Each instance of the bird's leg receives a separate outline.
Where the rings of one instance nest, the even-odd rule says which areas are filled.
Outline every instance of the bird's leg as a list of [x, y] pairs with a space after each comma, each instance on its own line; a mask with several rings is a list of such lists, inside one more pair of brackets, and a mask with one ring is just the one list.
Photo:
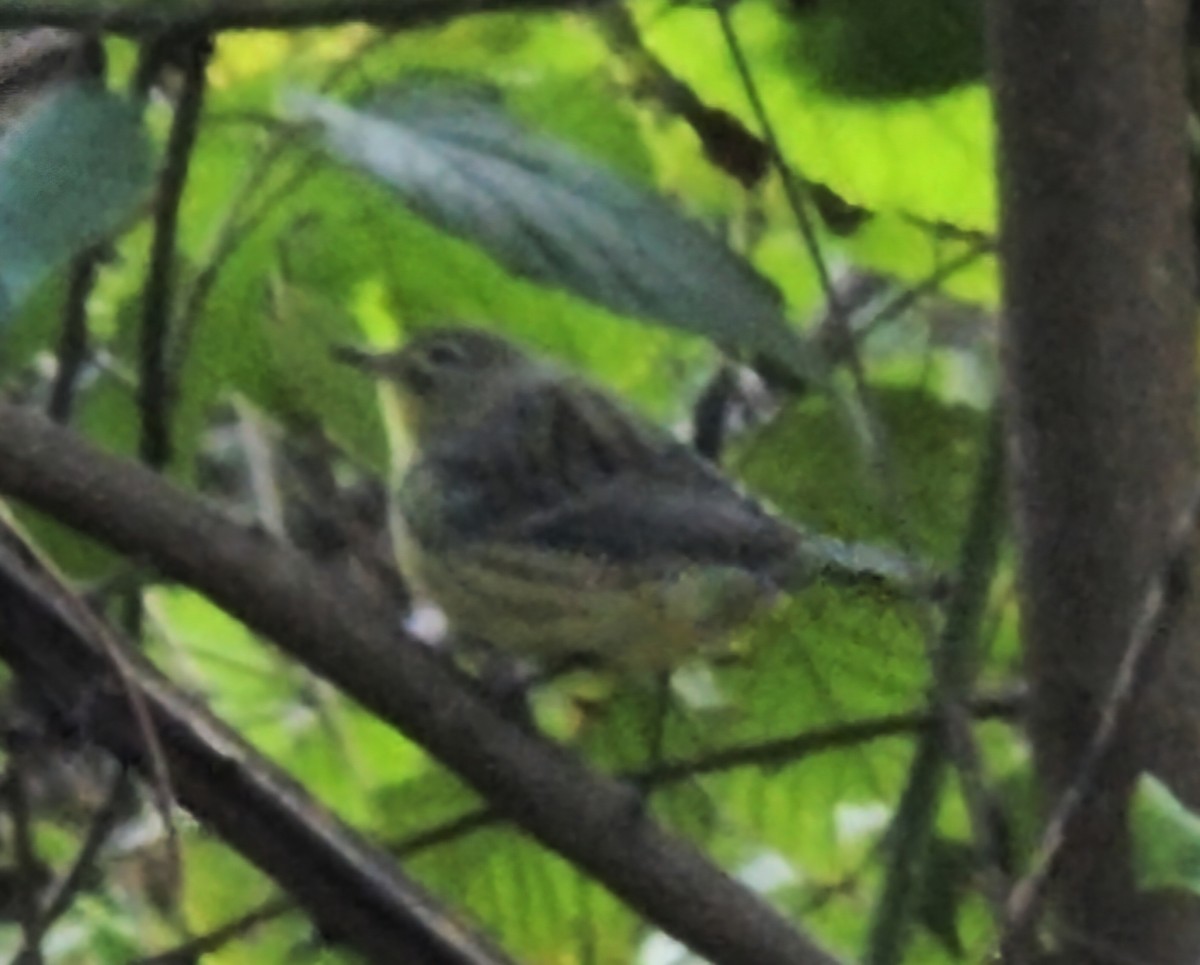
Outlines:
[[562, 677], [583, 670], [596, 670], [602, 667], [594, 654], [578, 652], [564, 655], [550, 662], [534, 667], [512, 657], [483, 640], [472, 638], [468, 641], [456, 641], [456, 649], [464, 649], [478, 657], [476, 679], [486, 699], [496, 705], [503, 715], [531, 731], [536, 730], [534, 718], [529, 702], [529, 694], [536, 688], [549, 684]]
[[671, 689], [671, 671], [659, 671], [655, 676], [648, 735], [648, 750], [646, 768], [647, 773], [654, 773], [663, 762], [667, 719], [671, 709], [672, 698]]
[[524, 664], [483, 641], [471, 640], [470, 647], [480, 655], [475, 679], [484, 698], [495, 707], [503, 716], [524, 729], [533, 732], [537, 730], [529, 699], [529, 691], [537, 681], [536, 672]]
[[652, 789], [653, 779], [663, 761], [667, 718], [670, 712], [672, 700], [670, 671], [659, 671], [653, 677], [647, 735], [647, 756], [644, 768], [630, 780], [638, 795], [631, 817], [640, 818], [645, 816], [649, 801], [649, 794]]

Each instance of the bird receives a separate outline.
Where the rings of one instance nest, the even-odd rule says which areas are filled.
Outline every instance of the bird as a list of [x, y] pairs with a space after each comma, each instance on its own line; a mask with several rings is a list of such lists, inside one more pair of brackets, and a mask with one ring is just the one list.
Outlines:
[[[339, 345], [336, 358], [390, 384], [396, 392], [413, 452], [396, 497], [402, 523], [398, 551], [401, 570], [417, 592], [441, 609], [453, 635], [484, 642], [513, 657], [550, 661], [577, 656], [621, 672], [665, 672], [697, 656], [721, 651], [742, 626], [827, 567], [859, 566], [836, 540], [817, 546], [804, 531], [766, 508], [695, 450], [579, 373], [527, 351], [508, 339], [480, 327], [450, 326], [423, 329], [398, 350], [376, 353]], [[867, 559], [866, 568], [897, 576], [891, 558]]]

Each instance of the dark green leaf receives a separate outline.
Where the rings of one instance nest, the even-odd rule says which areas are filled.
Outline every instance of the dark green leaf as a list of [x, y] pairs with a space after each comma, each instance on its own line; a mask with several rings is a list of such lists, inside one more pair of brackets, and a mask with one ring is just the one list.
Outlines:
[[983, 4], [966, 0], [889, 0], [885, 3], [864, 3], [859, 0], [825, 0], [817, 5], [792, 2], [796, 42], [796, 65], [800, 70], [811, 74], [822, 88], [839, 95], [864, 98], [917, 97], [934, 95], [959, 85], [978, 81], [983, 75]]
[[723, 345], [768, 354], [807, 376], [814, 372], [802, 342], [786, 322], [777, 290], [736, 254], [660, 198], [587, 161], [564, 146], [524, 130], [494, 103], [481, 98], [426, 90], [396, 101], [386, 113], [359, 111], [316, 97], [297, 98], [298, 115], [321, 124], [331, 151], [393, 187], [412, 210], [447, 231], [478, 244], [514, 273], [546, 285], [564, 288], [618, 312], [702, 334]]
[[0, 324], [52, 268], [86, 245], [102, 238], [126, 218], [149, 184], [151, 154], [136, 104], [86, 82], [63, 89], [21, 117], [0, 142]]

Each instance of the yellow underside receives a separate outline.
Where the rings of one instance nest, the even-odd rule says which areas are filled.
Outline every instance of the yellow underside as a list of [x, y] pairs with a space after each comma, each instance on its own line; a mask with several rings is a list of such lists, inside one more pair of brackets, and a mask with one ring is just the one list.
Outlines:
[[718, 647], [773, 596], [758, 579], [738, 568], [707, 566], [642, 569], [616, 566], [577, 555], [554, 553], [532, 555], [525, 549], [507, 546], [475, 547], [448, 557], [423, 553], [409, 543], [404, 554], [407, 573], [416, 578], [417, 587], [444, 611], [453, 631], [482, 639], [508, 652], [536, 658], [590, 653], [623, 670], [653, 670], [674, 667], [700, 651]]

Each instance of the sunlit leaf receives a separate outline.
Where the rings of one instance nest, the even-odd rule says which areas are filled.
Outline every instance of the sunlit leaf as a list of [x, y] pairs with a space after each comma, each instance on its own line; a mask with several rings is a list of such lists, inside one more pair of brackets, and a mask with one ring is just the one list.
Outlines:
[[466, 902], [495, 936], [523, 962], [631, 961], [629, 949], [638, 928], [638, 919], [613, 896], [558, 857], [505, 825], [482, 830], [422, 854], [408, 865], [432, 891], [456, 902]]
[[[824, 92], [797, 70], [794, 27], [773, 3], [744, 1], [733, 8], [734, 26], [785, 158], [806, 179], [827, 186], [845, 201], [873, 212], [897, 213], [982, 231], [994, 229], [997, 194], [993, 174], [993, 129], [988, 91], [981, 85], [966, 85], [934, 97], [881, 100], [852, 99]], [[651, 0], [634, 6], [647, 45], [708, 104], [733, 111], [748, 124], [755, 125], [742, 78], [736, 72], [713, 10], [693, 4], [675, 4], [665, 14], [661, 5]], [[859, 4], [874, 11], [875, 4]]]

